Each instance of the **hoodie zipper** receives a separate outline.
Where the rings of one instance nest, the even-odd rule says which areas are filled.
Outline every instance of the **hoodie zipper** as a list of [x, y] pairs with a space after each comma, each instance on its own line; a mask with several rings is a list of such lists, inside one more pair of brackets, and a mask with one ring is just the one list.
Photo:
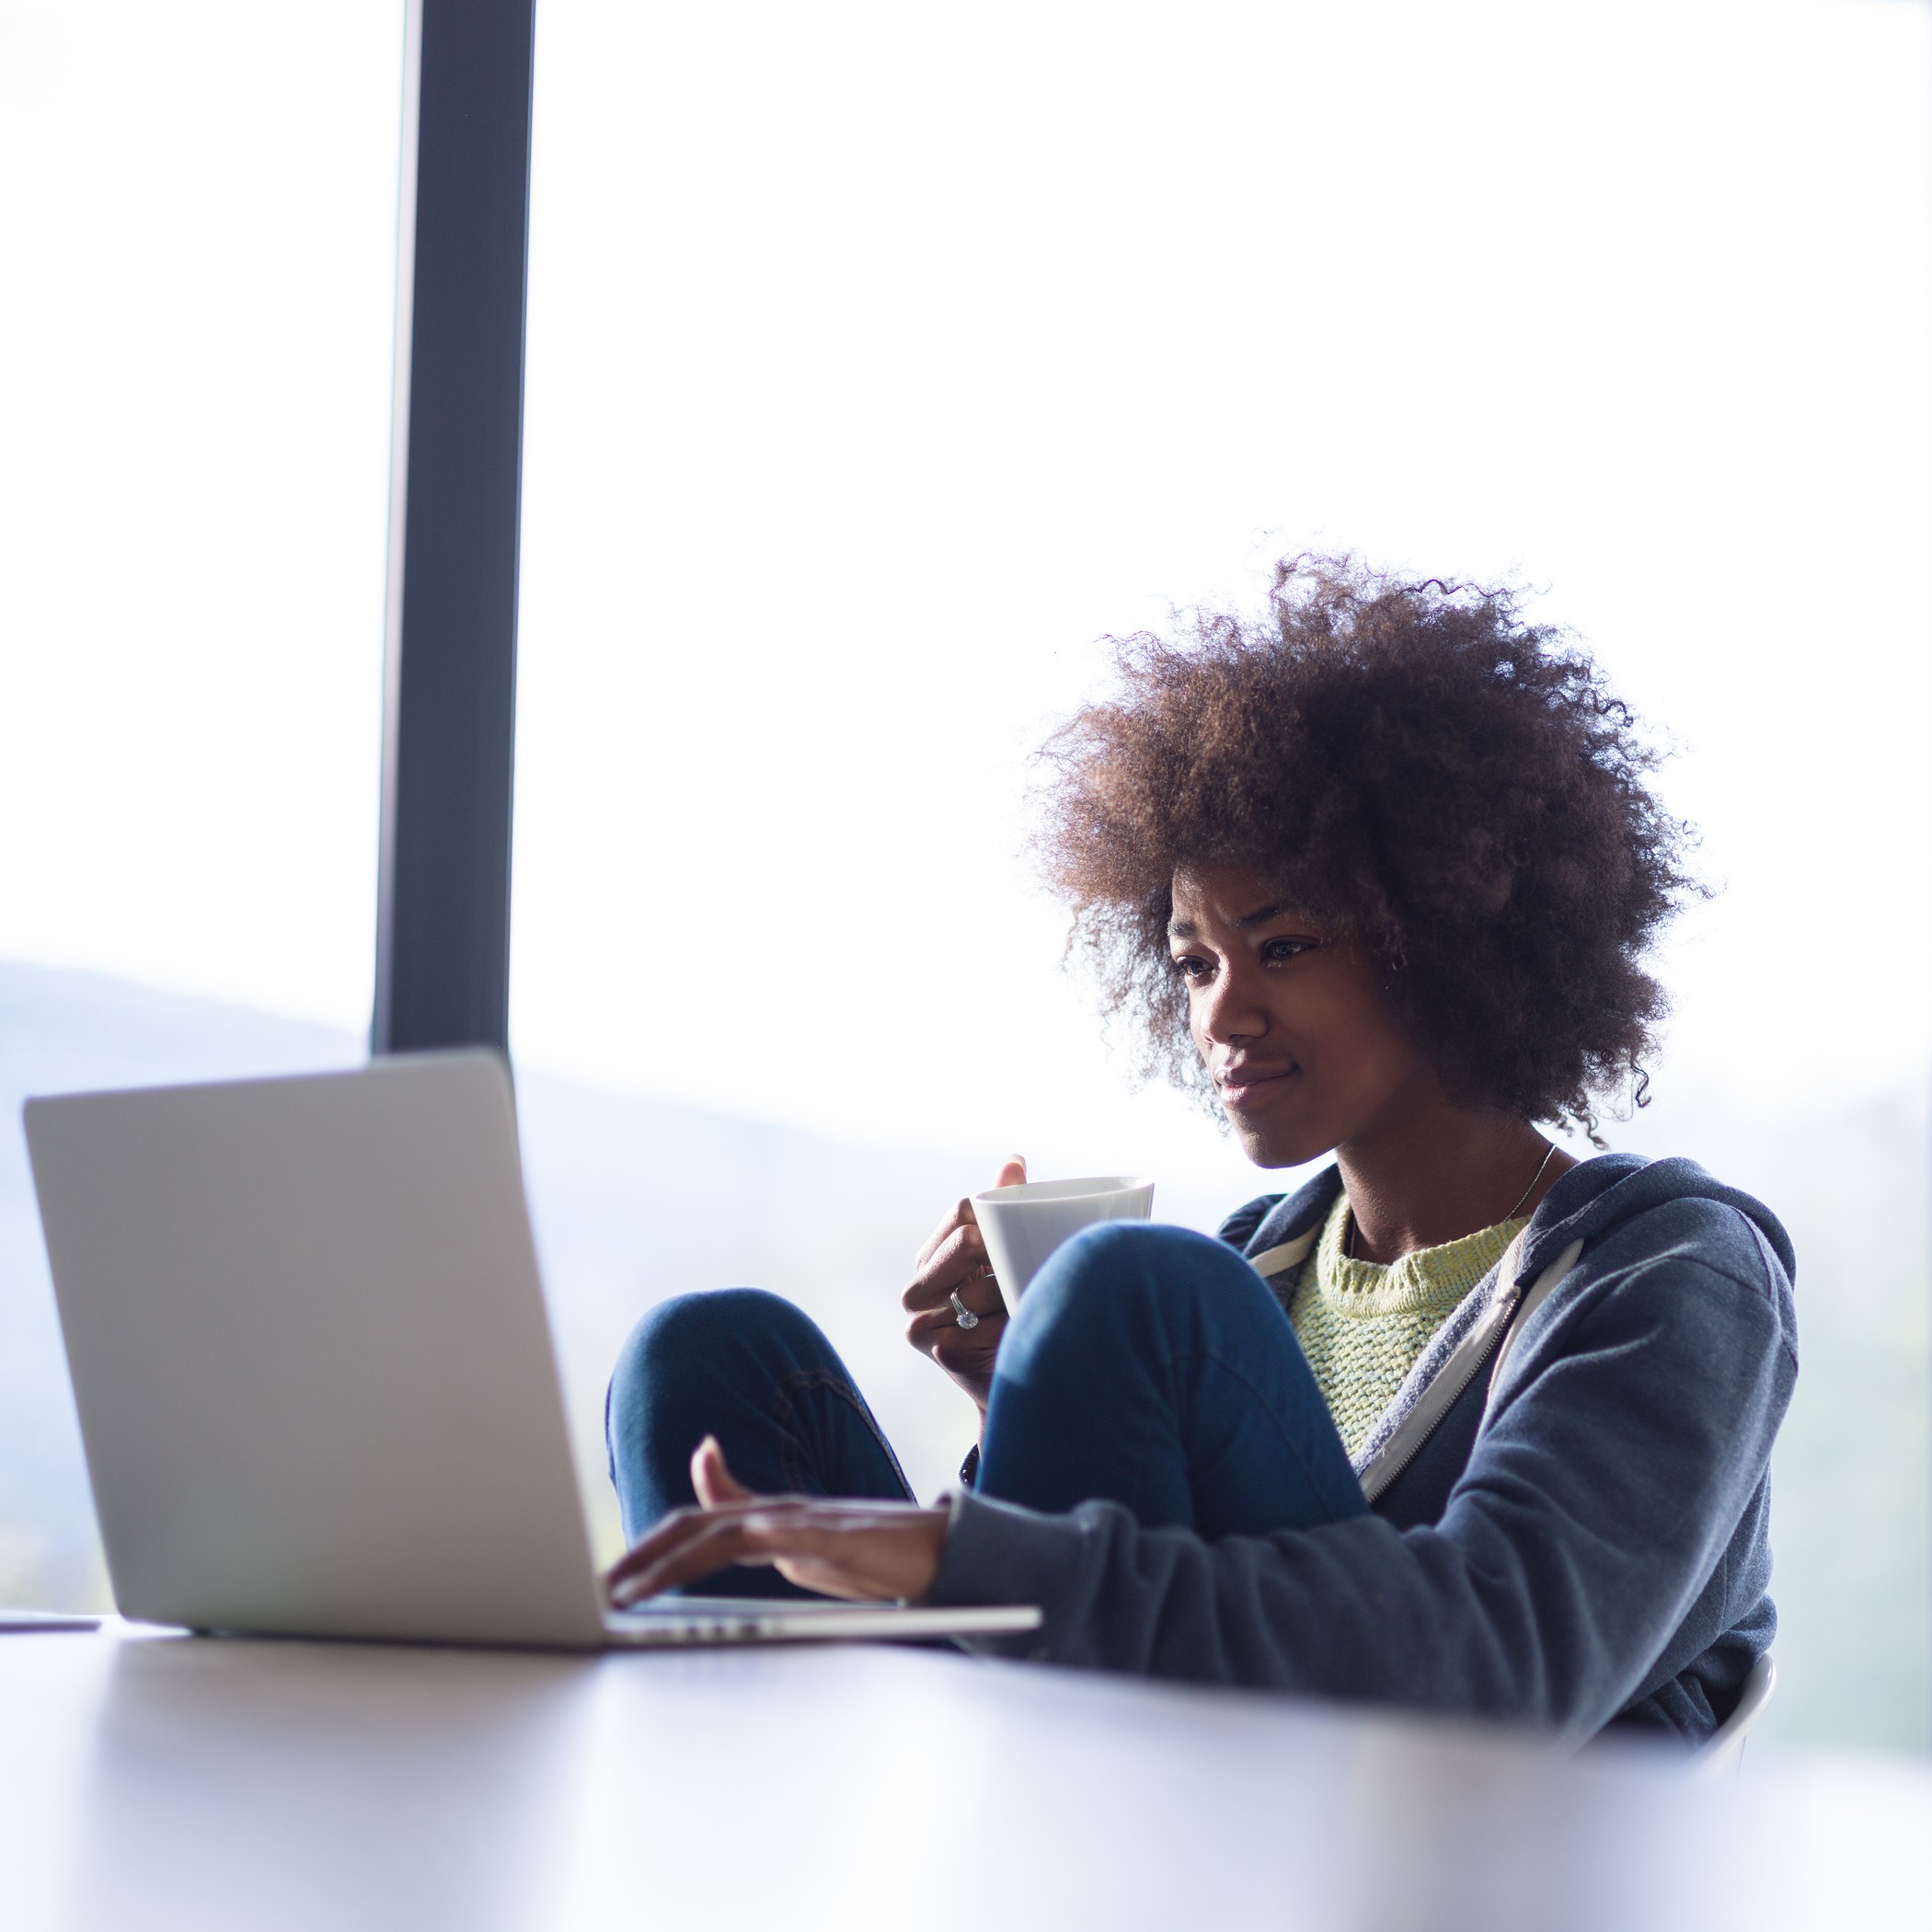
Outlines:
[[[1525, 1290], [1521, 1279], [1521, 1256], [1507, 1250], [1498, 1269], [1509, 1262], [1512, 1286], [1507, 1299], [1493, 1305], [1491, 1328], [1488, 1340], [1449, 1387], [1451, 1392], [1428, 1425], [1388, 1468], [1386, 1475], [1378, 1475], [1371, 1496], [1366, 1477], [1376, 1474], [1372, 1465], [1363, 1482], [1364, 1496], [1378, 1497], [1407, 1469], [1478, 1374], [1498, 1362], [1498, 1349], [1506, 1350], [1526, 1310], [1531, 1311], [1574, 1270], [1585, 1244], [1579, 1238], [1564, 1248], [1539, 1271]], [[1478, 1433], [1489, 1412], [1487, 1407], [1478, 1423]]]
[[1452, 1386], [1450, 1394], [1433, 1419], [1385, 1475], [1371, 1471], [1378, 1476], [1373, 1501], [1388, 1489], [1413, 1461], [1494, 1354], [1499, 1342], [1508, 1331], [1523, 1295], [1521, 1286], [1514, 1287], [1496, 1321], [1488, 1342]]

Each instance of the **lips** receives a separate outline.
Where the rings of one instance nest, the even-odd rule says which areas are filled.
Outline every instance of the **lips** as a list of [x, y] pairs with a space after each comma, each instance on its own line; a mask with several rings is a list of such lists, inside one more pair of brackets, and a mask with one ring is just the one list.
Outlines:
[[1214, 1077], [1224, 1106], [1236, 1110], [1260, 1106], [1276, 1098], [1302, 1069], [1294, 1063], [1272, 1064], [1248, 1063], [1225, 1067]]

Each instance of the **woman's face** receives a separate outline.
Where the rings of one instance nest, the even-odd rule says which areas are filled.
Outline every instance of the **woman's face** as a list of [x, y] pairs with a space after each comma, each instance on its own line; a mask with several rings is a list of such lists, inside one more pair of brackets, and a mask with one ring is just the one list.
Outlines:
[[1170, 955], [1188, 987], [1192, 1036], [1222, 1105], [1250, 1160], [1267, 1168], [1307, 1162], [1398, 1120], [1424, 1095], [1441, 1094], [1434, 1069], [1387, 1012], [1379, 993], [1382, 966], [1350, 939], [1331, 934], [1287, 903], [1259, 876], [1236, 868], [1182, 868], [1174, 876], [1169, 932]]

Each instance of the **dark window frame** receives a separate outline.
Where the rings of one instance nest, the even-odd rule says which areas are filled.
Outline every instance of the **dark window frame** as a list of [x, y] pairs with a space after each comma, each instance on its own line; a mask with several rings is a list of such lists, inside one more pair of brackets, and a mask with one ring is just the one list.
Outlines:
[[481, 1044], [507, 1052], [517, 602], [535, 0], [408, 0], [406, 24], [376, 968], [371, 1045], [379, 1053]]

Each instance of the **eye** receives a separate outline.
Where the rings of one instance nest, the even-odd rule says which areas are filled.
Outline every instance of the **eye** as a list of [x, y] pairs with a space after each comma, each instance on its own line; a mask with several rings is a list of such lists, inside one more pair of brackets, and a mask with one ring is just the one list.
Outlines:
[[1264, 941], [1259, 950], [1260, 960], [1265, 964], [1282, 963], [1316, 948], [1318, 942], [1306, 938], [1284, 937], [1276, 937]]
[[1172, 962], [1177, 973], [1186, 981], [1197, 982], [1209, 976], [1213, 970], [1212, 963], [1199, 955], [1174, 956]]

